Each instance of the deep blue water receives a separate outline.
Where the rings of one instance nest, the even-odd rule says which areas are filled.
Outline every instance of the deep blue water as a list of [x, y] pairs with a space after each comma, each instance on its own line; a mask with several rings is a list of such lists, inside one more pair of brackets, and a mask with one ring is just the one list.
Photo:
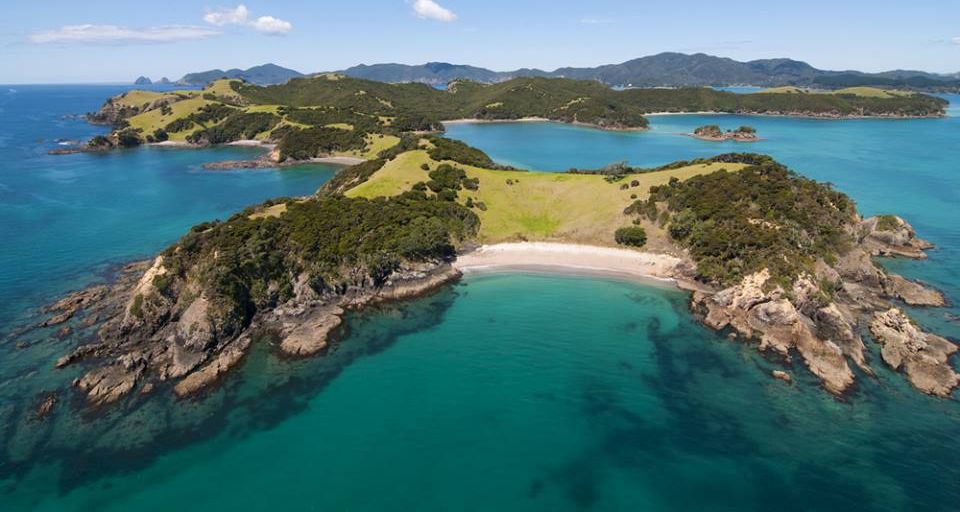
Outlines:
[[[902, 378], [878, 364], [878, 378], [862, 377], [856, 392], [841, 402], [825, 394], [801, 364], [786, 368], [798, 382], [788, 386], [767, 376], [779, 363], [765, 360], [751, 347], [725, 339], [691, 321], [685, 293], [654, 285], [592, 277], [508, 273], [473, 276], [430, 297], [349, 318], [349, 335], [327, 356], [300, 361], [278, 360], [268, 339], [260, 340], [242, 367], [202, 401], [175, 402], [164, 390], [93, 416], [80, 414], [67, 393], [46, 423], [29, 419], [37, 391], [63, 386], [82, 369], [52, 372], [50, 362], [70, 348], [54, 339], [18, 351], [8, 339], [0, 347], [0, 504], [3, 510], [221, 510], [294, 508], [320, 510], [955, 510], [960, 502], [960, 408], [955, 401], [919, 396]], [[186, 151], [142, 149], [103, 155], [47, 156], [51, 138], [85, 138], [99, 129], [60, 116], [93, 109], [117, 87], [24, 87], [0, 100], [0, 115], [8, 128], [0, 136], [0, 318], [13, 318], [64, 291], [94, 280], [108, 265], [154, 254], [195, 222], [221, 217], [266, 197], [310, 193], [333, 172], [330, 168], [221, 173], [201, 170], [202, 162], [240, 156], [245, 150]], [[620, 159], [647, 166], [739, 149], [769, 153], [806, 175], [834, 183], [858, 201], [863, 211], [901, 213], [939, 247], [928, 261], [887, 265], [943, 288], [956, 305], [960, 280], [952, 264], [960, 254], [960, 228], [955, 227], [960, 179], [960, 119], [903, 121], [820, 121], [722, 116], [666, 116], [653, 118], [653, 131], [640, 134], [619, 134], [548, 124], [457, 125], [448, 132], [489, 152], [497, 161], [538, 169], [599, 166]], [[708, 143], [677, 135], [707, 121], [723, 126], [754, 125], [767, 140], [749, 146]], [[914, 312], [923, 325], [960, 339], [953, 308]]]

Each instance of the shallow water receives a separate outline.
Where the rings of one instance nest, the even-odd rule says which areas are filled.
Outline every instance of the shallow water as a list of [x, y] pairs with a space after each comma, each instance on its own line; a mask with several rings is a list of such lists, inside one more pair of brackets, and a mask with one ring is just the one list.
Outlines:
[[[891, 260], [884, 263], [896, 271], [927, 282], [947, 292], [954, 305], [960, 300], [960, 243], [960, 229], [955, 222], [960, 211], [960, 95], [944, 95], [951, 102], [950, 115], [943, 119], [899, 120], [824, 120], [724, 115], [652, 115], [650, 131], [618, 133], [552, 123], [459, 124], [448, 126], [448, 135], [487, 151], [495, 160], [526, 169], [564, 171], [571, 167], [597, 168], [615, 161], [625, 161], [638, 166], [656, 166], [677, 160], [707, 157], [724, 152], [756, 152], [768, 154], [805, 176], [831, 183], [854, 199], [863, 214], [895, 213], [912, 223], [920, 235], [938, 246], [925, 262]], [[700, 141], [683, 135], [704, 124], [718, 124], [725, 130], [744, 125], [754, 126], [763, 140], [753, 143]], [[960, 313], [955, 307], [915, 312], [929, 325], [960, 339], [960, 326], [949, 320]]]
[[[346, 338], [327, 356], [294, 362], [277, 360], [271, 339], [262, 339], [240, 369], [202, 401], [175, 402], [165, 388], [94, 416], [78, 414], [70, 395], [63, 396], [52, 418], [39, 424], [28, 417], [37, 391], [64, 385], [82, 369], [50, 372], [50, 362], [69, 348], [52, 339], [22, 351], [0, 344], [0, 502], [5, 510], [150, 510], [189, 509], [446, 510], [952, 510], [960, 500], [960, 408], [955, 401], [921, 397], [899, 376], [880, 367], [877, 380], [862, 376], [854, 393], [842, 402], [824, 393], [801, 364], [787, 368], [797, 381], [792, 386], [768, 377], [777, 364], [692, 322], [684, 293], [617, 279], [516, 273], [474, 275], [429, 297], [349, 318]], [[97, 130], [75, 121], [58, 121], [61, 112], [93, 109], [108, 92], [51, 91], [64, 98], [35, 121], [35, 130], [0, 148], [0, 183], [12, 183], [15, 194], [0, 185], [0, 236], [21, 243], [0, 248], [0, 310], [14, 317], [44, 299], [98, 277], [94, 268], [153, 254], [195, 222], [223, 216], [268, 196], [309, 193], [331, 174], [329, 169], [213, 173], [200, 170], [201, 162], [232, 157], [247, 150], [200, 151], [138, 150], [102, 156], [48, 157], [33, 137], [78, 136]], [[498, 161], [542, 169], [597, 166], [624, 158], [642, 166], [736, 150], [767, 152], [807, 175], [834, 182], [867, 212], [901, 213], [939, 247], [926, 262], [889, 262], [891, 267], [944, 288], [956, 304], [960, 280], [950, 264], [960, 251], [956, 226], [960, 120], [839, 122], [705, 116], [654, 117], [652, 131], [641, 134], [618, 134], [547, 124], [456, 126], [449, 133], [485, 149]], [[750, 146], [708, 143], [676, 135], [708, 121], [731, 127], [751, 123], [767, 140]], [[916, 313], [922, 324], [958, 338], [955, 307]]]

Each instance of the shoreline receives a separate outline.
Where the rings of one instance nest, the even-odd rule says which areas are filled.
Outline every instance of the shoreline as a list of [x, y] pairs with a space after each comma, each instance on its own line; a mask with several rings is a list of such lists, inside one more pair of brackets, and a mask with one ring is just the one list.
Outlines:
[[540, 117], [525, 117], [516, 119], [492, 119], [464, 118], [440, 121], [440, 123], [446, 127], [448, 125], [473, 124], [500, 124], [529, 123], [553, 123], [595, 129], [603, 131], [618, 132], [640, 132], [649, 130], [649, 126], [645, 127], [608, 127], [595, 124], [575, 121], [571, 122], [551, 119]]
[[534, 271], [582, 276], [602, 276], [627, 278], [652, 284], [667, 285], [682, 289], [678, 280], [678, 271], [683, 263], [682, 259], [671, 255], [611, 247], [553, 242], [517, 242], [486, 245], [461, 255], [453, 263], [454, 267], [465, 274], [478, 273], [522, 271]]
[[706, 116], [711, 115], [721, 116], [728, 115], [732, 116], [789, 118], [819, 120], [837, 121], [848, 120], [908, 120], [931, 119], [941, 119], [949, 117], [946, 113], [935, 115], [884, 115], [880, 114], [876, 115], [837, 115], [826, 113], [825, 114], [781, 113], [737, 112], [697, 111], [695, 112], [659, 112], [643, 113], [644, 117], [678, 116], [693, 115], [702, 115]]
[[733, 136], [729, 137], [715, 137], [701, 136], [694, 133], [680, 133], [679, 135], [690, 137], [699, 140], [709, 142], [726, 142], [749, 143], [758, 142], [766, 139], [758, 137], [750, 138], [749, 139], [734, 137]]

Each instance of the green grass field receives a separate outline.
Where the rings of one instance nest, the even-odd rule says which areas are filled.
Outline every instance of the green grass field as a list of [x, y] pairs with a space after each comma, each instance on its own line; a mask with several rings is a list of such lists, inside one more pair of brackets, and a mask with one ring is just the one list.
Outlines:
[[[635, 199], [647, 197], [651, 186], [667, 183], [672, 176], [682, 179], [723, 169], [734, 171], [744, 168], [744, 164], [727, 164], [711, 163], [658, 172], [633, 175], [610, 184], [602, 176], [539, 172], [497, 171], [456, 164], [465, 169], [468, 176], [479, 179], [479, 189], [475, 191], [462, 190], [459, 195], [461, 204], [468, 198], [486, 205], [486, 211], [475, 209], [481, 220], [480, 241], [484, 243], [523, 240], [556, 240], [614, 246], [613, 231], [630, 223], [622, 210]], [[402, 154], [388, 163], [367, 181], [348, 191], [346, 196], [370, 198], [395, 195], [409, 189], [415, 183], [428, 180], [428, 172], [420, 168], [426, 162], [432, 169], [439, 165], [422, 150]], [[621, 190], [621, 185], [638, 182], [626, 190]]]
[[400, 138], [392, 135], [376, 134], [368, 134], [366, 137], [367, 148], [363, 150], [359, 150], [343, 152], [336, 152], [333, 156], [344, 156], [367, 159], [371, 159], [376, 158], [379, 153], [394, 146], [400, 142]]
[[892, 90], [869, 87], [851, 87], [834, 91], [833, 94], [841, 95], [846, 94], [854, 95], [863, 97], [886, 98], [893, 98], [913, 95], [912, 93], [905, 91]]
[[[204, 106], [212, 102], [199, 97], [189, 99], [170, 104], [172, 113], [168, 115], [164, 115], [160, 109], [154, 109], [130, 118], [129, 121], [131, 127], [135, 129], [142, 129], [142, 135], [152, 134], [157, 128], [163, 128], [172, 121], [179, 118], [187, 116], [198, 111]], [[186, 130], [181, 132], [169, 133], [170, 140], [179, 141], [185, 140], [186, 136], [190, 134], [194, 130]]]
[[230, 84], [239, 80], [229, 79], [221, 79], [210, 83], [203, 91], [203, 93], [210, 93], [225, 101], [232, 103], [238, 103], [242, 101], [242, 97], [234, 91]]
[[755, 92], [759, 94], [779, 93], [794, 94], [801, 94], [805, 93], [814, 94], [822, 94], [851, 95], [863, 97], [882, 98], [886, 99], [913, 95], [907, 91], [891, 90], [865, 86], [857, 87], [851, 87], [832, 91], [807, 89], [794, 86], [784, 86], [765, 89]]

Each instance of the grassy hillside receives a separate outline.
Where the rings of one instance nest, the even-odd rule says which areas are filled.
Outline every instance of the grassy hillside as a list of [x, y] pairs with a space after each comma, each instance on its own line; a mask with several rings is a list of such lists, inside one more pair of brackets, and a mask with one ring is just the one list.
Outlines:
[[484, 244], [513, 240], [560, 240], [603, 245], [614, 245], [613, 231], [629, 224], [629, 218], [623, 211], [632, 201], [648, 197], [651, 186], [667, 184], [672, 178], [683, 179], [720, 170], [737, 171], [746, 165], [712, 162], [682, 166], [674, 169], [627, 175], [615, 181], [607, 180], [605, 176], [541, 172], [524, 172], [486, 169], [450, 161], [438, 162], [432, 159], [424, 149], [404, 153], [388, 162], [365, 182], [347, 191], [345, 196], [369, 198], [397, 196], [412, 189], [415, 184], [429, 180], [428, 171], [421, 168], [425, 163], [431, 170], [444, 163], [452, 164], [466, 172], [467, 177], [479, 180], [477, 190], [461, 190], [457, 201], [462, 204], [472, 204], [481, 220], [479, 238]]
[[914, 94], [913, 92], [862, 86], [844, 88], [831, 91], [819, 91], [793, 86], [783, 86], [781, 87], [768, 88], [757, 92], [757, 94], [826, 94], [854, 96], [869, 98], [884, 98], [886, 99], [908, 97]]

